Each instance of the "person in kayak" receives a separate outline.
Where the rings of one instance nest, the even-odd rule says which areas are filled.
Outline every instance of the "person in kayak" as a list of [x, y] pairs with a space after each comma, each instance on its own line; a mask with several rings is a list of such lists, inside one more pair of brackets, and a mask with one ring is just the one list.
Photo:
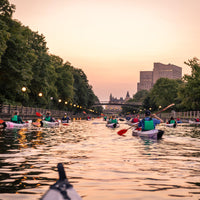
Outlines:
[[11, 118], [11, 122], [19, 124], [23, 124], [24, 123], [21, 118], [19, 114], [19, 111], [14, 111], [14, 112]]
[[143, 132], [144, 131], [154, 130], [156, 126], [157, 125], [164, 122], [163, 120], [159, 118], [156, 114], [150, 114], [152, 113], [148, 110], [146, 110], [145, 113], [145, 118], [140, 121], [138, 125], [138, 127], [141, 127]]
[[138, 115], [132, 119], [131, 122], [132, 123], [136, 123], [140, 121], [139, 119], [139, 115]]
[[69, 123], [69, 119], [70, 121], [69, 115], [68, 117], [66, 112], [62, 118], [62, 122], [63, 121], [67, 123]]
[[51, 113], [50, 111], [47, 111], [45, 116], [44, 119], [46, 121], [51, 122], [55, 122], [55, 120], [56, 119], [52, 118]]
[[177, 122], [172, 116], [168, 122], [168, 124], [174, 124], [173, 128], [174, 127], [175, 128], [177, 124]]

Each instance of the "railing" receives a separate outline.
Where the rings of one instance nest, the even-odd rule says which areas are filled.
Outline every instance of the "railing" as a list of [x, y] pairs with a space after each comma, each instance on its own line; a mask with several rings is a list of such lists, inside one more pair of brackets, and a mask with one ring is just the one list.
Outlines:
[[[64, 114], [65, 113], [72, 118], [74, 117], [79, 118], [86, 118], [86, 114], [81, 113], [77, 113], [75, 116], [72, 112], [60, 110], [55, 110], [31, 107], [15, 106], [10, 105], [6, 105], [0, 104], [0, 118], [2, 118], [4, 120], [10, 120], [11, 117], [14, 111], [19, 111], [19, 115], [25, 120], [30, 119], [37, 119], [36, 112], [38, 112], [42, 114], [46, 114], [47, 111], [51, 111], [52, 116], [56, 118], [62, 118], [62, 117]], [[89, 115], [92, 117], [93, 114], [91, 114]]]

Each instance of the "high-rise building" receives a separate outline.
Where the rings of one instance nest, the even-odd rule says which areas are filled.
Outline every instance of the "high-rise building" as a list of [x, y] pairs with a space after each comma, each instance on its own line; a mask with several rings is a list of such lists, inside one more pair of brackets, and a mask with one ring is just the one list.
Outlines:
[[181, 79], [182, 75], [182, 68], [171, 64], [166, 65], [161, 63], [154, 63], [153, 76], [153, 84], [155, 84], [158, 79], [164, 77], [162, 78], [177, 79]]
[[153, 71], [140, 71], [140, 81], [137, 85], [137, 91], [144, 90], [149, 90], [151, 89], [153, 85], [153, 80], [152, 82], [153, 78]]
[[140, 71], [140, 81], [141, 82], [137, 83], [137, 92], [143, 90], [147, 90], [149, 91], [151, 89], [158, 79], [162, 78], [177, 79], [181, 79], [182, 77], [182, 68], [175, 65], [170, 64], [166, 65], [161, 63], [154, 63], [154, 66], [153, 71]]

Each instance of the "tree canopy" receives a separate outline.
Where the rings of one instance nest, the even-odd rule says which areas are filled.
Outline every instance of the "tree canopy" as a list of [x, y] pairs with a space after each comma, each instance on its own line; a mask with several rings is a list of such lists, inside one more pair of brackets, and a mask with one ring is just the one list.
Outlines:
[[[49, 107], [50, 103], [55, 108], [65, 109], [68, 102], [78, 105], [81, 107], [90, 108], [98, 99], [88, 82], [86, 74], [80, 69], [73, 67], [69, 62], [63, 63], [63, 59], [58, 56], [49, 54], [45, 36], [31, 30], [30, 28], [23, 25], [18, 21], [12, 19], [12, 15], [16, 7], [7, 0], [2, 0], [0, 3], [0, 79], [0, 103], [22, 104], [26, 106], [32, 106]], [[26, 91], [22, 92], [22, 87], [26, 87]], [[40, 97], [38, 96], [40, 92]]]

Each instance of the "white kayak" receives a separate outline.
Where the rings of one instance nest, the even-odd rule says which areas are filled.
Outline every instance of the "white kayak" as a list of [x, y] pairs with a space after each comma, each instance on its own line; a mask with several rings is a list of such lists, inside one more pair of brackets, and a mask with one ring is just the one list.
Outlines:
[[173, 127], [174, 129], [177, 125], [174, 123], [169, 124], [169, 123], [164, 124], [168, 127]]
[[117, 124], [115, 123], [110, 123], [106, 124], [107, 127], [114, 128], [118, 128], [120, 126], [118, 122]]
[[196, 122], [196, 121], [189, 120], [189, 124], [194, 124], [199, 125], [200, 123], [200, 122]]
[[5, 128], [7, 129], [11, 129], [16, 128], [17, 129], [26, 128], [31, 126], [32, 120], [30, 120], [25, 123], [20, 124], [9, 121], [5, 122], [6, 126]]
[[138, 136], [145, 139], [161, 139], [163, 134], [164, 134], [164, 131], [163, 131], [156, 129], [147, 131], [143, 131], [134, 129], [132, 131], [132, 135], [134, 136]]
[[49, 122], [44, 120], [39, 123], [41, 123], [41, 127], [54, 127], [59, 126], [59, 122]]
[[82, 200], [82, 199], [69, 182], [66, 176], [62, 163], [58, 163], [58, 166], [57, 166], [59, 174], [59, 180], [54, 184], [50, 186], [50, 188], [41, 199], [42, 200]]

